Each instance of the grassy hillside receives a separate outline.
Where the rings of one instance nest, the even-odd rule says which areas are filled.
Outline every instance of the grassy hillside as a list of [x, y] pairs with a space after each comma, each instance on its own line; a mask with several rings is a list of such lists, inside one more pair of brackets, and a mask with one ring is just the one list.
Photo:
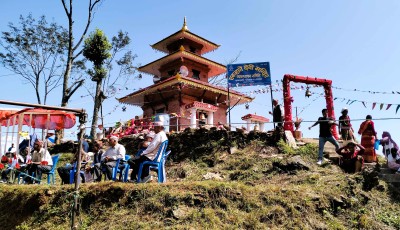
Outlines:
[[[254, 140], [246, 143], [246, 147], [230, 154], [216, 147], [210, 148], [199, 157], [181, 158], [167, 164], [168, 183], [163, 184], [153, 183], [143, 184], [135, 184], [115, 182], [107, 182], [83, 184], [79, 195], [81, 206], [80, 220], [82, 229], [218, 229], [400, 229], [400, 216], [399, 195], [397, 189], [383, 182], [376, 183], [373, 170], [367, 171], [361, 174], [345, 174], [335, 165], [325, 164], [321, 167], [316, 165], [317, 146], [309, 144], [294, 151], [280, 142], [277, 148], [266, 145], [265, 141]], [[0, 186], [0, 229], [68, 229], [70, 225], [70, 213], [73, 196], [73, 185], [60, 186], [34, 185], [4, 185]], [[213, 142], [206, 145], [216, 145]]]

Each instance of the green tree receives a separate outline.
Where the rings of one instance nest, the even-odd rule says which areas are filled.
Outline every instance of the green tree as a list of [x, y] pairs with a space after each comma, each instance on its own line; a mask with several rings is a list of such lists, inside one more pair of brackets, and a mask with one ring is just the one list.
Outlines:
[[94, 137], [95, 135], [95, 131], [97, 126], [98, 118], [99, 111], [103, 101], [106, 98], [102, 90], [102, 86], [103, 82], [107, 75], [107, 70], [104, 66], [107, 59], [111, 57], [110, 51], [112, 47], [107, 38], [101, 30], [97, 29], [85, 40], [83, 51], [84, 57], [93, 63], [93, 69], [88, 70], [88, 74], [90, 75], [92, 81], [95, 82], [96, 86], [94, 97], [94, 105], [92, 122], [91, 129], [91, 136]]
[[67, 30], [55, 23], [48, 24], [44, 15], [39, 20], [35, 20], [31, 14], [25, 18], [21, 15], [19, 25], [15, 25], [9, 22], [9, 31], [3, 32], [0, 41], [0, 45], [3, 49], [0, 53], [0, 63], [7, 69], [17, 74], [22, 78], [24, 83], [31, 84], [35, 91], [38, 104], [46, 104], [47, 98], [50, 92], [61, 85], [62, 76], [65, 65], [65, 56], [67, 48]]
[[[91, 129], [90, 135], [94, 138], [95, 137], [98, 120], [104, 100], [114, 97], [117, 92], [115, 85], [128, 85], [127, 81], [132, 78], [132, 76], [135, 72], [136, 68], [133, 64], [134, 60], [136, 57], [131, 50], [127, 50], [131, 40], [126, 32], [119, 31], [117, 36], [113, 36], [111, 44], [110, 44], [102, 31], [97, 28], [85, 41], [83, 52], [84, 57], [93, 63], [93, 68], [88, 71], [88, 73], [95, 85], [95, 93], [89, 91], [95, 101], [93, 113]], [[116, 64], [117, 68], [113, 69]], [[103, 119], [102, 114], [101, 117]]]

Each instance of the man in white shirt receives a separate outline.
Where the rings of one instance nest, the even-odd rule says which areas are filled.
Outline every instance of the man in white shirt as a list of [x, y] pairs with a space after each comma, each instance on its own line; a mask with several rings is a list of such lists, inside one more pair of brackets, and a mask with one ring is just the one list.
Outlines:
[[[157, 155], [160, 146], [164, 141], [168, 140], [168, 139], [165, 132], [161, 122], [155, 122], [154, 125], [154, 130], [156, 134], [154, 138], [147, 148], [142, 152], [140, 156], [131, 158], [128, 162], [128, 163], [132, 169], [131, 180], [132, 181], [136, 181], [136, 176], [137, 178], [139, 168], [141, 163], [145, 161], [153, 161]], [[143, 169], [142, 178], [141, 178], [143, 182], [146, 182], [151, 180], [151, 176], [149, 174], [149, 167], [147, 166]]]
[[[108, 179], [112, 181], [112, 169], [116, 166], [116, 162], [118, 158], [119, 159], [125, 160], [125, 155], [126, 151], [124, 146], [118, 143], [118, 139], [119, 140], [117, 136], [111, 136], [109, 141], [110, 147], [101, 157], [102, 167], [106, 168], [106, 174]], [[119, 168], [123, 168], [123, 165], [121, 161], [119, 167]]]
[[[33, 148], [32, 158], [31, 162], [27, 163], [28, 176], [29, 175], [31, 176], [33, 172], [35, 173], [35, 177], [37, 178], [41, 178], [42, 173], [46, 173], [50, 171], [52, 167], [53, 163], [52, 158], [50, 154], [47, 150], [43, 148], [43, 141], [38, 139], [37, 139], [34, 144], [34, 150]], [[33, 181], [28, 177], [24, 179], [29, 183]]]

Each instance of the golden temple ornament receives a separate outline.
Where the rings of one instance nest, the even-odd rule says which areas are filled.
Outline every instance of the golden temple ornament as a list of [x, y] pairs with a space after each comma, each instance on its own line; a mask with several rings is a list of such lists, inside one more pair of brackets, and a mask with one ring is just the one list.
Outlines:
[[186, 16], [184, 16], [184, 22], [181, 30], [185, 31], [189, 31], [188, 27], [187, 26], [186, 20]]

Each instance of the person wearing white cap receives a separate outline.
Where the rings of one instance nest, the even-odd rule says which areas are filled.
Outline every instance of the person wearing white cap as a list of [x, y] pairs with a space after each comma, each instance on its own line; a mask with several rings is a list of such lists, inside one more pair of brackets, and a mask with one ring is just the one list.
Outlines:
[[[125, 155], [126, 151], [124, 146], [118, 143], [118, 139], [119, 140], [117, 136], [111, 136], [109, 141], [110, 147], [101, 157], [102, 165], [103, 168], [104, 166], [107, 170], [106, 171], [107, 178], [112, 181], [112, 168], [116, 166], [116, 163], [117, 159], [125, 159]], [[118, 167], [122, 168], [123, 166], [122, 161], [121, 163]]]
[[[145, 161], [150, 161], [154, 160], [161, 144], [162, 143], [168, 139], [165, 132], [161, 122], [155, 122], [154, 125], [155, 136], [147, 148], [138, 156], [134, 157], [129, 160], [128, 159], [128, 163], [133, 170], [132, 171], [131, 177], [131, 181], [136, 181], [136, 179], [138, 172], [140, 164], [141, 163]], [[152, 178], [150, 174], [149, 173], [149, 168], [148, 166], [144, 168], [143, 167], [143, 172], [142, 174], [143, 178], [141, 178], [143, 183], [150, 181]]]
[[345, 106], [341, 111], [342, 115], [339, 118], [339, 129], [341, 133], [342, 140], [344, 141], [348, 141], [353, 140], [353, 134], [354, 132], [350, 121], [350, 117], [348, 115], [348, 110]]

